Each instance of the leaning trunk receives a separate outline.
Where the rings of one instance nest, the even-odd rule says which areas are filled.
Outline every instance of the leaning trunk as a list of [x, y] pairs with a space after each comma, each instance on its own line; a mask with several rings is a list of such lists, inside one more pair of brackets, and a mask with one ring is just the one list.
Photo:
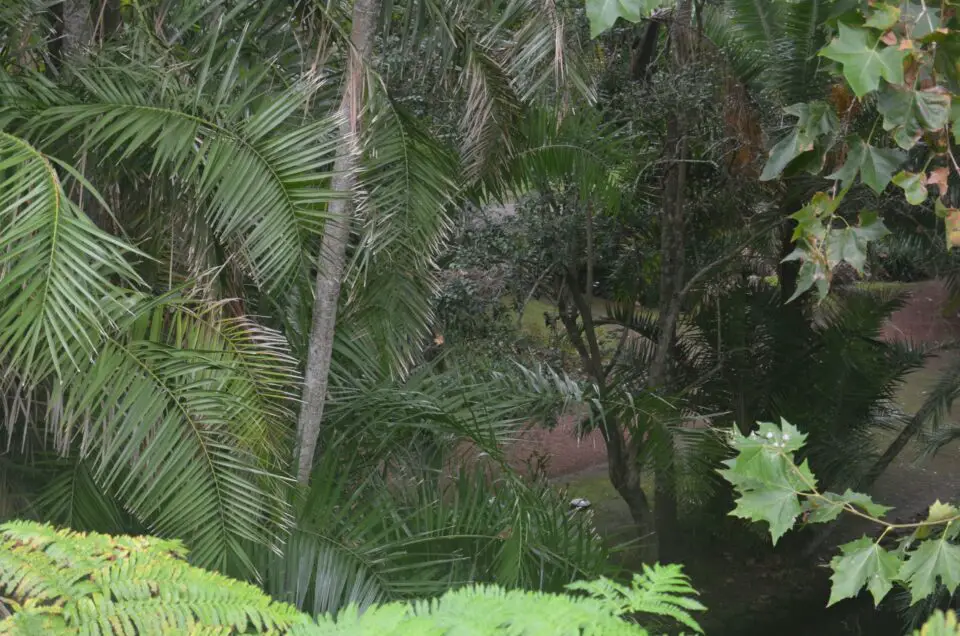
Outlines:
[[656, 534], [656, 527], [647, 497], [641, 486], [641, 475], [638, 463], [638, 449], [634, 447], [632, 440], [628, 442], [623, 439], [620, 427], [614, 422], [607, 422], [604, 432], [608, 458], [608, 473], [610, 481], [627, 506], [639, 534], [642, 561], [653, 562], [658, 559]]
[[341, 284], [345, 267], [347, 247], [350, 236], [353, 205], [351, 200], [360, 153], [359, 140], [364, 81], [363, 63], [369, 59], [374, 40], [376, 20], [381, 0], [355, 0], [352, 13], [351, 50], [348, 59], [339, 111], [341, 122], [339, 131], [341, 142], [338, 156], [334, 164], [333, 191], [340, 196], [329, 205], [329, 218], [324, 229], [318, 260], [313, 313], [298, 428], [298, 482], [307, 483], [312, 469], [321, 427], [326, 398]]

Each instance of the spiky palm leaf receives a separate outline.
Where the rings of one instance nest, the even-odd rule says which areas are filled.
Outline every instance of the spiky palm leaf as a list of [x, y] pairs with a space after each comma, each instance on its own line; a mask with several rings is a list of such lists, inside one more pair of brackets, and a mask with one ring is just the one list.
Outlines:
[[366, 338], [381, 357], [384, 368], [403, 375], [415, 361], [433, 320], [431, 308], [436, 291], [436, 258], [450, 227], [449, 212], [461, 189], [456, 157], [397, 105], [381, 96], [368, 106], [369, 114], [363, 145], [366, 150], [358, 176], [358, 213], [364, 226], [347, 275], [348, 295], [342, 319], [354, 334]]
[[314, 614], [338, 610], [351, 603], [364, 605], [440, 591], [470, 581], [498, 581], [505, 584], [557, 589], [578, 576], [602, 571], [605, 554], [588, 516], [571, 516], [565, 503], [548, 484], [521, 480], [505, 463], [504, 442], [510, 441], [533, 416], [550, 414], [558, 403], [576, 397], [576, 387], [562, 377], [525, 372], [516, 376], [495, 378], [493, 383], [434, 373], [417, 373], [398, 386], [395, 382], [363, 392], [363, 401], [343, 398], [331, 405], [330, 429], [342, 432], [327, 438], [306, 495], [296, 503], [297, 518], [289, 549], [280, 557], [264, 555], [263, 571], [268, 591]]
[[35, 384], [55, 373], [67, 373], [93, 354], [100, 337], [126, 311], [129, 295], [117, 282], [138, 285], [140, 279], [126, 259], [127, 254], [137, 254], [132, 248], [97, 228], [65, 192], [54, 162], [22, 138], [0, 132], [0, 255], [0, 352], [4, 365], [10, 367], [23, 379]]
[[134, 65], [118, 70], [114, 67], [81, 69], [76, 72], [87, 93], [81, 102], [47, 108], [36, 115], [36, 125], [43, 125], [45, 143], [53, 143], [69, 133], [85, 139], [80, 152], [93, 151], [100, 161], [126, 161], [145, 154], [152, 176], [177, 179], [179, 197], [199, 199], [205, 220], [219, 240], [231, 247], [254, 282], [268, 292], [280, 292], [307, 271], [313, 251], [312, 240], [323, 226], [323, 206], [331, 197], [325, 189], [335, 146], [335, 119], [302, 120], [301, 110], [315, 96], [319, 83], [308, 80], [260, 101], [248, 112], [235, 112], [236, 102], [221, 106], [222, 94], [207, 95], [213, 88], [201, 85], [195, 89], [195, 104], [183, 104], [184, 92], [191, 92], [187, 84], [173, 90], [167, 70]]
[[[162, 307], [139, 316], [121, 336], [105, 338], [97, 355], [58, 384], [50, 398], [48, 425], [61, 453], [77, 447], [99, 487], [117, 499], [141, 524], [164, 536], [178, 536], [192, 545], [197, 563], [223, 570], [231, 559], [247, 560], [240, 541], [278, 546], [288, 520], [278, 472], [285, 463], [283, 401], [296, 380], [295, 366], [270, 333], [248, 322], [227, 322], [210, 327], [210, 317], [196, 317], [188, 310]], [[75, 488], [74, 480], [65, 480], [63, 488]]]
[[[510, 156], [516, 128], [523, 121], [522, 107], [541, 97], [568, 90], [589, 100], [593, 98], [593, 92], [578, 54], [576, 41], [568, 24], [576, 21], [552, 0], [507, 0], [496, 3], [495, 10], [476, 0], [449, 2], [427, 0], [422, 2], [390, 3], [384, 14], [389, 31], [398, 34], [402, 59], [408, 63], [414, 60], [421, 70], [429, 69], [430, 75], [422, 85], [426, 88], [438, 80], [449, 79], [464, 106], [458, 113], [463, 161], [468, 182], [498, 172], [501, 161]], [[423, 57], [437, 64], [421, 65]]]

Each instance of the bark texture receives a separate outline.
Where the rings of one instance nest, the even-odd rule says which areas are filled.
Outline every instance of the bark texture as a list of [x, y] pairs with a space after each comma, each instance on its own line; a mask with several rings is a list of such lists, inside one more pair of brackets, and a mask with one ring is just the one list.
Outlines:
[[352, 200], [360, 151], [359, 144], [361, 113], [364, 97], [364, 65], [371, 55], [381, 0], [355, 0], [352, 14], [351, 49], [345, 74], [339, 112], [342, 118], [339, 132], [341, 140], [332, 180], [332, 190], [341, 197], [331, 203], [328, 210], [330, 217], [325, 226], [318, 259], [312, 320], [298, 428], [298, 482], [307, 484], [312, 469], [322, 425], [324, 407], [326, 400], [341, 284], [344, 272], [354, 206]]

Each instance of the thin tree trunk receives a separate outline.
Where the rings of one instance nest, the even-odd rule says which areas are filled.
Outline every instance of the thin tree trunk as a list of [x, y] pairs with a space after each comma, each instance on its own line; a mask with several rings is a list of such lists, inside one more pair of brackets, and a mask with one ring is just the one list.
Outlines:
[[[648, 499], [641, 486], [641, 473], [638, 461], [640, 440], [633, 437], [626, 439], [621, 423], [613, 413], [606, 413], [601, 421], [608, 461], [608, 474], [611, 483], [627, 505], [639, 533], [643, 560], [649, 562], [657, 560], [654, 522]], [[558, 308], [560, 318], [573, 345], [580, 355], [584, 368], [596, 385], [601, 403], [607, 396], [606, 373], [596, 337], [596, 326], [593, 321], [591, 309], [580, 289], [575, 272], [571, 267], [564, 279], [564, 283], [576, 307], [576, 313], [568, 312], [564, 292], [559, 293]], [[576, 320], [577, 313], [582, 318], [583, 336]]]
[[[685, 247], [685, 202], [687, 145], [686, 138], [687, 123], [683, 109], [677, 109], [668, 119], [667, 127], [666, 150], [670, 165], [665, 185], [661, 223], [661, 271], [657, 345], [648, 377], [648, 389], [661, 392], [667, 385], [670, 361], [683, 299]], [[663, 424], [657, 434], [661, 447], [656, 454], [655, 511], [659, 560], [673, 560], [676, 556], [678, 515], [676, 494], [675, 451], [670, 434]], [[675, 9], [670, 33], [672, 66], [676, 71], [685, 68], [692, 56], [690, 33], [692, 16], [691, 0], [679, 0]]]
[[90, 0], [63, 0], [63, 54], [66, 59], [81, 56], [85, 48], [90, 45], [93, 35], [93, 23]]
[[348, 60], [339, 112], [342, 118], [340, 129], [341, 146], [333, 168], [332, 189], [341, 197], [330, 203], [329, 210], [330, 217], [325, 226], [318, 261], [312, 322], [298, 427], [298, 482], [307, 484], [312, 469], [321, 427], [326, 398], [341, 284], [346, 260], [346, 252], [351, 230], [352, 197], [360, 151], [359, 140], [364, 81], [364, 63], [370, 59], [381, 0], [355, 0], [352, 13], [351, 50]]

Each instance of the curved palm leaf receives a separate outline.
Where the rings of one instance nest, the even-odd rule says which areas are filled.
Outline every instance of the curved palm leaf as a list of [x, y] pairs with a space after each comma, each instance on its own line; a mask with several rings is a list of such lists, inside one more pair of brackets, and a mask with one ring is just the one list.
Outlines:
[[[492, 9], [487, 3], [471, 0], [453, 2], [428, 1], [390, 4], [384, 14], [387, 31], [399, 36], [402, 65], [415, 60], [421, 72], [429, 68], [430, 78], [423, 77], [425, 87], [456, 74], [455, 90], [462, 98], [463, 107], [459, 114], [462, 155], [467, 182], [498, 171], [500, 162], [508, 156], [518, 125], [523, 122], [522, 107], [543, 97], [569, 90], [590, 101], [595, 96], [577, 52], [576, 41], [563, 10], [552, 0], [510, 0], [496, 3]], [[422, 59], [435, 60], [435, 64], [421, 65]]]
[[313, 238], [322, 230], [325, 204], [332, 196], [326, 187], [335, 149], [337, 121], [333, 118], [304, 121], [301, 112], [323, 83], [309, 79], [255, 102], [248, 112], [234, 113], [235, 102], [222, 106], [224, 87], [210, 97], [200, 76], [192, 105], [183, 103], [188, 84], [173, 90], [168, 70], [135, 64], [121, 68], [106, 66], [78, 69], [75, 74], [88, 93], [84, 101], [45, 109], [34, 118], [34, 125], [49, 131], [44, 143], [52, 143], [69, 134], [85, 139], [80, 151], [96, 150], [102, 160], [127, 161], [141, 153], [151, 158], [153, 179], [164, 175], [175, 179], [182, 197], [199, 199], [203, 216], [219, 240], [232, 247], [251, 279], [266, 292], [279, 293], [307, 271], [312, 260]]
[[137, 254], [132, 248], [97, 228], [66, 194], [53, 161], [21, 138], [0, 131], [0, 357], [25, 380], [34, 384], [54, 373], [69, 373], [67, 366], [78, 366], [95, 351], [98, 340], [125, 310], [125, 299], [128, 295], [115, 281], [138, 285], [139, 278], [125, 258], [125, 254]]
[[292, 386], [297, 379], [288, 356], [270, 340], [276, 338], [246, 322], [229, 321], [211, 330], [208, 319], [199, 320], [190, 312], [163, 306], [138, 316], [120, 337], [105, 337], [97, 355], [75, 373], [66, 375], [51, 396], [49, 426], [53, 427], [63, 453], [77, 446], [98, 484], [154, 533], [182, 538], [193, 550], [193, 559], [206, 566], [223, 569], [232, 561], [251, 567], [241, 542], [247, 541], [278, 548], [289, 519], [282, 497], [283, 478], [276, 472], [282, 446], [269, 439], [284, 430], [285, 420], [277, 420], [276, 385]]
[[364, 158], [358, 178], [358, 213], [364, 223], [360, 240], [347, 273], [348, 295], [342, 318], [353, 333], [366, 335], [382, 359], [384, 368], [405, 373], [412, 364], [432, 321], [432, 303], [436, 290], [435, 259], [449, 230], [449, 210], [459, 191], [456, 158], [398, 106], [385, 99], [375, 100], [368, 106], [369, 120], [365, 127]]

